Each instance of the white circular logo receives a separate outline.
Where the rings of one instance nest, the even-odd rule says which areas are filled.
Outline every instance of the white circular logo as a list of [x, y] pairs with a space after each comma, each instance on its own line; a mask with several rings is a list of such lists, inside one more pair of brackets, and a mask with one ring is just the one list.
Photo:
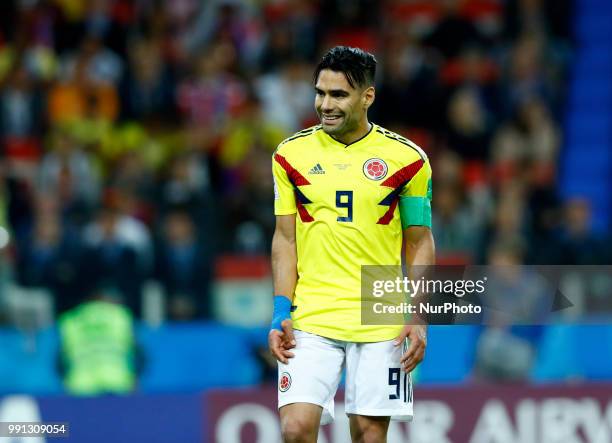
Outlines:
[[279, 390], [282, 392], [286, 392], [291, 386], [291, 377], [289, 373], [285, 372], [284, 372], [280, 374], [279, 383]]
[[382, 159], [378, 158], [373, 158], [366, 161], [363, 166], [363, 172], [366, 177], [372, 180], [376, 180], [377, 181], [383, 179], [387, 175], [388, 169], [387, 165]]

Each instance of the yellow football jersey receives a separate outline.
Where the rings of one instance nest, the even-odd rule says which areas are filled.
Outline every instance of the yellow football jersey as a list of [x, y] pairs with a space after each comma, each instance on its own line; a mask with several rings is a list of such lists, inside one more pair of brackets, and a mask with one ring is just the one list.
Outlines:
[[296, 307], [292, 315], [294, 328], [333, 339], [356, 342], [371, 342], [393, 339], [402, 327], [361, 325], [361, 265], [401, 265], [402, 231], [398, 205], [399, 196], [415, 196], [431, 199], [430, 185], [431, 169], [426, 154], [411, 141], [373, 123], [371, 130], [361, 139], [348, 145], [337, 141], [323, 131], [320, 125], [300, 131], [280, 144], [273, 156], [272, 166], [275, 185], [275, 215], [296, 214], [297, 273], [298, 277], [293, 303]]

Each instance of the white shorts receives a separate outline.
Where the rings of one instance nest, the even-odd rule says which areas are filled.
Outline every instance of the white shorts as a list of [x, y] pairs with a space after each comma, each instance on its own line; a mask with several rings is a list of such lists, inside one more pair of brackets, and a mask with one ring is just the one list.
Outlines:
[[342, 371], [346, 365], [345, 398], [345, 413], [369, 416], [389, 416], [392, 420], [409, 421], [413, 417], [413, 396], [411, 376], [401, 369], [400, 362], [405, 346], [394, 347], [392, 340], [379, 342], [366, 343], [346, 342], [323, 337], [303, 331], [295, 330], [296, 346], [292, 351], [296, 356], [289, 359], [288, 364], [278, 363], [278, 407], [293, 403], [303, 402], [316, 404], [323, 408], [321, 425], [332, 422], [334, 418], [334, 397], [341, 379]]

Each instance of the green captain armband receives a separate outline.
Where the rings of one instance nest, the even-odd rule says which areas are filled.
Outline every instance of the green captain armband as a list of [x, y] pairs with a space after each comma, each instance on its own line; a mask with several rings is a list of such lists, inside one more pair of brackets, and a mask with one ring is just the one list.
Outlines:
[[426, 226], [431, 228], [431, 202], [428, 197], [412, 196], [402, 196], [399, 200], [399, 207], [402, 229], [405, 229], [410, 226]]

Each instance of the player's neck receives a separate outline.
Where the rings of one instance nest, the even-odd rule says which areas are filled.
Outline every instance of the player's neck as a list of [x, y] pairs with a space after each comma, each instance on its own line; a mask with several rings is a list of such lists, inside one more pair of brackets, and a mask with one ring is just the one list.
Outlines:
[[340, 137], [332, 136], [334, 139], [346, 145], [351, 144], [363, 138], [369, 133], [373, 126], [373, 124], [366, 119], [356, 130], [346, 134]]

